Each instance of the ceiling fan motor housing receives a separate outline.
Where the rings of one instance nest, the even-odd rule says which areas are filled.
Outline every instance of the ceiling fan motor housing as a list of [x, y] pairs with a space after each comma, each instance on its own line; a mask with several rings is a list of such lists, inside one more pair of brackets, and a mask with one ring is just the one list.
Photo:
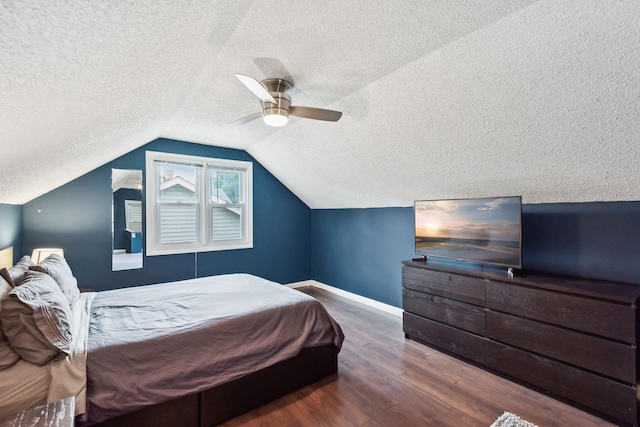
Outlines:
[[277, 102], [275, 103], [261, 101], [263, 111], [263, 115], [268, 115], [275, 114], [284, 115], [288, 116], [291, 103], [291, 97], [281, 92], [269, 92]]
[[291, 104], [291, 97], [285, 93], [293, 87], [291, 83], [285, 80], [277, 78], [264, 79], [260, 82], [269, 92], [276, 102], [276, 103], [261, 101], [262, 107], [262, 112], [263, 116], [280, 115], [288, 118]]
[[270, 92], [274, 92], [283, 93], [288, 91], [293, 88], [293, 84], [286, 80], [279, 78], [269, 78], [261, 81], [260, 83]]

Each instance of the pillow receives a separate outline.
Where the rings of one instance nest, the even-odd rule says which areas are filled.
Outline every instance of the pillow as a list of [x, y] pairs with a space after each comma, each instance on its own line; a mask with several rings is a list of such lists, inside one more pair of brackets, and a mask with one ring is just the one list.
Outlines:
[[8, 295], [0, 301], [0, 322], [11, 347], [23, 359], [34, 364], [43, 365], [52, 360], [62, 359], [70, 353], [72, 340], [71, 333], [71, 310], [67, 299], [53, 278], [43, 273], [32, 271], [27, 276], [20, 286], [15, 287]]
[[[3, 331], [1, 323], [0, 324], [0, 370], [7, 368], [15, 364], [21, 357], [13, 350], [8, 341]], [[3, 299], [12, 291], [12, 287], [7, 281], [0, 277], [0, 304]]]
[[77, 285], [77, 281], [64, 257], [58, 254], [51, 254], [44, 260], [37, 265], [33, 265], [29, 267], [32, 271], [36, 271], [47, 274], [53, 278], [67, 298], [72, 308], [81, 294]]
[[14, 266], [9, 269], [3, 268], [5, 269], [0, 270], [0, 274], [12, 287], [19, 286], [22, 282], [26, 276], [29, 271], [29, 267], [35, 265], [29, 256], [23, 256]]

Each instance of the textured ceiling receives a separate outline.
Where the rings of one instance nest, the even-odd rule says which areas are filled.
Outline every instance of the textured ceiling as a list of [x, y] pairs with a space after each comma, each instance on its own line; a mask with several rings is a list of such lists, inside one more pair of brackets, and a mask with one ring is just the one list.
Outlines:
[[[245, 149], [312, 208], [408, 206], [416, 199], [522, 195], [525, 203], [640, 200], [640, 4], [637, 0], [405, 1], [244, 1], [98, 2], [87, 0], [57, 2], [1, 0], [0, 7], [0, 203], [22, 204], [158, 137]], [[332, 123], [293, 118], [285, 128], [269, 128], [260, 120], [234, 127], [230, 122], [259, 111], [258, 101], [234, 76], [236, 72], [260, 78], [289, 75], [294, 79], [293, 104], [344, 111], [341, 121]]]

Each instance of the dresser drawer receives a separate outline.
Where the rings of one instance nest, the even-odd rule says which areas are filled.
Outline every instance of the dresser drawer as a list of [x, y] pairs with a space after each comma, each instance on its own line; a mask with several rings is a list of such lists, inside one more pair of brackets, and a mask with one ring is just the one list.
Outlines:
[[632, 344], [635, 344], [635, 309], [627, 305], [545, 290], [490, 281], [486, 284], [487, 300], [487, 307], [491, 309], [553, 324], [576, 330], [598, 335]]
[[630, 345], [612, 341], [590, 335], [513, 316], [489, 311], [486, 315], [486, 330], [488, 338], [537, 353], [623, 381], [629, 384], [635, 384], [636, 380], [635, 359], [635, 349]]
[[487, 341], [487, 366], [559, 395], [631, 424], [636, 424], [636, 388], [620, 383], [582, 370], [565, 364], [497, 343]]
[[403, 309], [408, 312], [452, 326], [470, 332], [480, 335], [484, 335], [485, 331], [485, 312], [484, 308], [458, 301], [446, 298], [407, 289], [403, 289]]
[[402, 283], [404, 288], [423, 292], [477, 305], [484, 306], [485, 302], [485, 279], [444, 272], [435, 271], [419, 268], [403, 266], [402, 271]]
[[435, 346], [450, 352], [482, 364], [485, 364], [486, 349], [485, 339], [476, 335], [427, 319], [412, 314], [404, 311], [403, 318], [403, 331], [411, 338], [424, 343]]

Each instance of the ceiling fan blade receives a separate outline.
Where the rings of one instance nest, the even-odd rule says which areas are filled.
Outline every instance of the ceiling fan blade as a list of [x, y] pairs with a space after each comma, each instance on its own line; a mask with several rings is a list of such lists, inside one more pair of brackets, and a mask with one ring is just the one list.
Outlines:
[[311, 119], [336, 122], [342, 117], [342, 112], [336, 111], [317, 108], [296, 106], [291, 106], [290, 109], [289, 114], [295, 116]]
[[259, 82], [255, 79], [251, 77], [239, 74], [235, 74], [238, 79], [253, 93], [264, 102], [277, 103], [273, 97], [269, 93], [265, 87]]
[[253, 114], [234, 121], [228, 124], [233, 125], [238, 125], [246, 123], [254, 120], [258, 118], [262, 117], [262, 113], [258, 112]]
[[252, 60], [257, 67], [259, 68], [263, 75], [268, 76], [282, 76], [281, 78], [291, 83], [291, 85], [295, 88], [295, 83], [291, 75], [282, 62], [276, 58], [266, 57], [260, 57], [258, 58], [252, 58]]

